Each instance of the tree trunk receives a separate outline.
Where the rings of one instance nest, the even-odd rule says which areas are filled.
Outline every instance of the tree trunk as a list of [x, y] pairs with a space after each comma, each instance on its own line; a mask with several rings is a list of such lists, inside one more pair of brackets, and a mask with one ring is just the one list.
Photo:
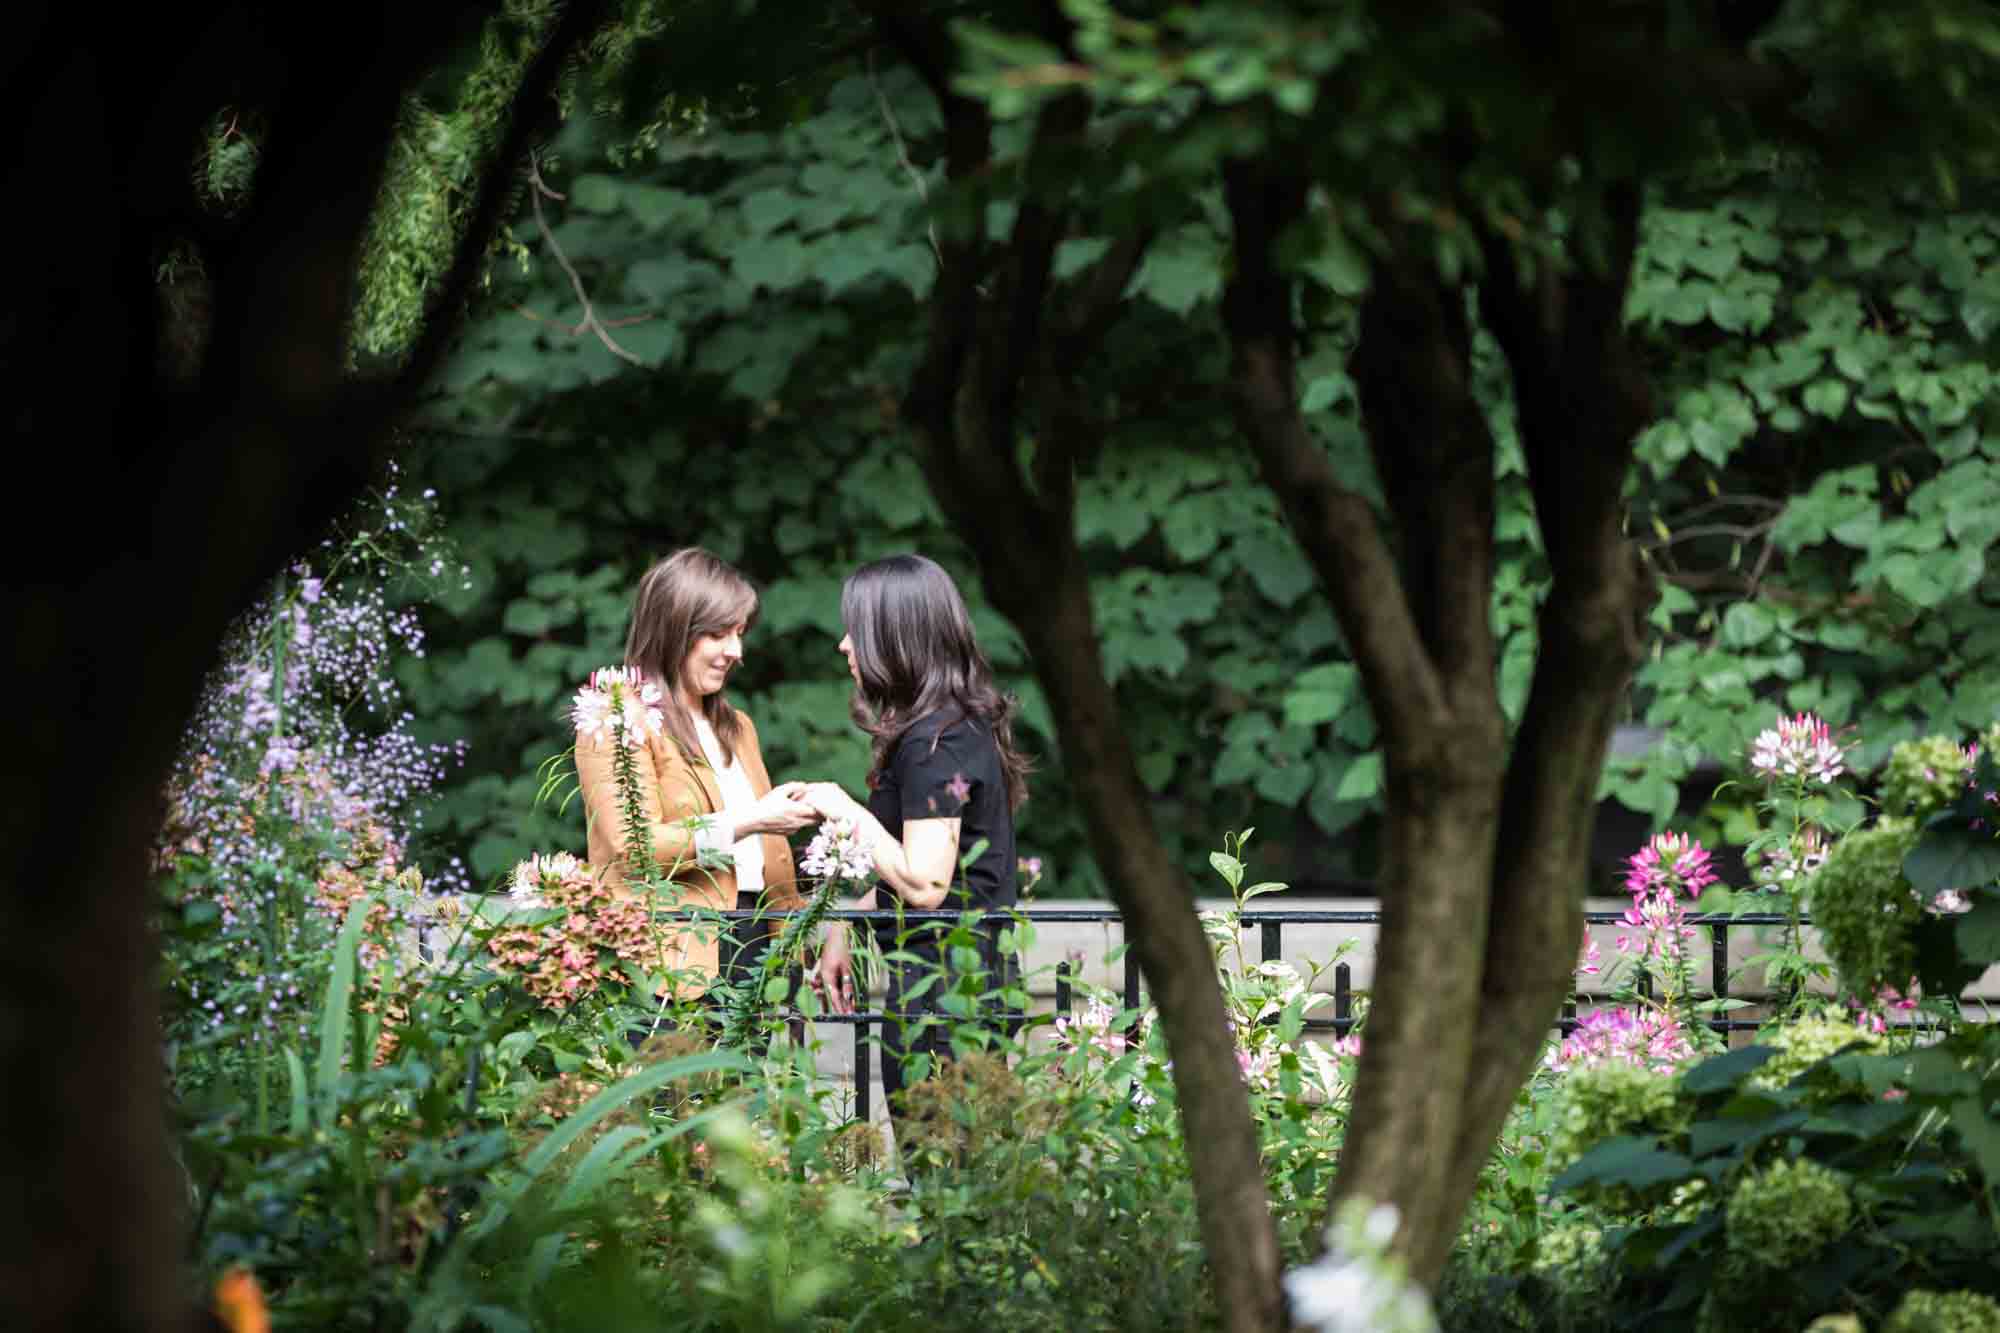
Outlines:
[[[399, 382], [357, 392], [346, 380], [345, 327], [358, 248], [404, 90], [477, 6], [354, 8], [296, 37], [248, 5], [182, 13], [169, 6], [117, 16], [37, 10], [19, 21], [23, 57], [8, 75], [9, 122], [31, 129], [14, 197], [58, 200], [67, 220], [47, 229], [10, 318], [0, 323], [0, 356], [21, 386], [8, 407], [26, 449], [16, 487], [52, 521], [37, 530], [21, 515], [5, 529], [16, 702], [0, 732], [7, 754], [0, 853], [8, 870], [0, 926], [17, 950], [1, 986], [0, 1060], [9, 1078], [0, 1142], [18, 1203], [0, 1234], [0, 1328], [162, 1331], [187, 1325], [200, 1297], [182, 1286], [183, 1224], [192, 1184], [175, 1166], [166, 1129], [148, 857], [172, 750], [227, 623], [298, 544], [346, 506], [373, 469], [394, 410], [437, 364], [445, 331], [436, 321]], [[202, 125], [233, 94], [269, 113], [253, 200], [242, 220], [218, 229], [202, 218], [187, 189]], [[198, 379], [166, 374], [155, 268], [165, 241], [210, 227], [214, 320]], [[470, 290], [504, 195], [496, 178], [482, 187], [480, 218], [433, 310], [456, 311]], [[546, 99], [564, 57], [599, 12], [577, 4], [523, 86], [524, 101]], [[497, 179], [521, 156], [531, 117], [515, 115]]]
[[1152, 799], [1141, 781], [1101, 661], [1089, 595], [1071, 539], [1069, 552], [1041, 567], [1024, 549], [981, 559], [988, 596], [1021, 630], [1062, 741], [1064, 764], [1084, 812], [1098, 866], [1104, 871], [1162, 1023], [1174, 1064], [1174, 1082], [1213, 1285], [1227, 1328], [1249, 1332], [1283, 1327], [1279, 1257], [1258, 1142], [1210, 949], [1183, 875], [1152, 825]]
[[1272, 259], [1274, 242], [1305, 213], [1304, 183], [1246, 163], [1225, 171], [1237, 261], [1226, 301], [1244, 432], [1334, 607], [1375, 709], [1387, 776], [1382, 931], [1346, 1145], [1331, 1196], [1395, 1204], [1402, 1221], [1394, 1244], [1421, 1283], [1440, 1277], [1481, 1169], [1569, 987], [1579, 943], [1584, 878], [1602, 756], [1638, 656], [1647, 587], [1619, 530], [1620, 490], [1646, 401], [1616, 317], [1636, 236], [1636, 208], [1616, 200], [1612, 271], [1563, 277], [1545, 263], [1541, 280], [1562, 289], [1520, 293], [1504, 253], [1490, 252], [1488, 316], [1514, 370], [1524, 446], [1555, 582], [1542, 614], [1540, 651], [1526, 714], [1509, 759], [1498, 702], [1490, 621], [1494, 450], [1472, 383], [1465, 289], [1440, 281], [1420, 240], [1388, 229], [1391, 252], [1377, 264], [1352, 364], [1372, 451], [1401, 547], [1391, 556], [1369, 504], [1340, 485], [1297, 408], [1291, 283]]

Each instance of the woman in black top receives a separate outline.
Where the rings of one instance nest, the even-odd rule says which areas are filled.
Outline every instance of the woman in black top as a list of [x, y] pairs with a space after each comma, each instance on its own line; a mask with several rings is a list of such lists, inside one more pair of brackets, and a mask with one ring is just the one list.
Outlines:
[[[846, 633], [840, 644], [857, 687], [853, 716], [874, 741], [869, 796], [864, 807], [833, 783], [808, 786], [802, 798], [825, 818], [852, 821], [872, 853], [880, 884], [854, 904], [866, 910], [898, 900], [910, 910], [1008, 909], [1017, 902], [1013, 811], [1026, 799], [1028, 763], [1013, 744], [1014, 701], [997, 690], [960, 595], [947, 572], [925, 557], [903, 554], [857, 569], [843, 588], [842, 612]], [[904, 1082], [903, 1059], [921, 1052], [936, 1060], [950, 1053], [949, 1034], [938, 1001], [948, 988], [942, 981], [912, 1000], [906, 996], [941, 959], [937, 930], [918, 929], [899, 943], [893, 922], [875, 927], [884, 949], [914, 954], [925, 963], [891, 967], [884, 1009], [891, 1015], [881, 1076], [893, 1114]], [[834, 1011], [850, 1012], [854, 1001], [850, 946], [844, 927], [833, 928], [821, 956], [817, 977]], [[992, 938], [987, 941], [988, 988], [1002, 984]], [[977, 846], [982, 850], [965, 865], [960, 861]]]

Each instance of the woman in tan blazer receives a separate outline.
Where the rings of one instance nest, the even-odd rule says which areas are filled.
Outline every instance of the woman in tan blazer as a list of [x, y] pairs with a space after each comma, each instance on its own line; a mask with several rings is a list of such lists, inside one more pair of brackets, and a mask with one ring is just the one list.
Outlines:
[[[736, 968], [757, 965], [784, 913], [802, 905], [786, 835], [817, 822], [814, 811], [796, 798], [800, 783], [773, 790], [751, 721], [722, 697], [723, 684], [742, 659], [742, 639], [758, 617], [758, 594], [738, 571], [705, 550], [687, 547], [656, 563], [639, 581], [624, 660], [661, 688], [663, 727], [634, 752], [650, 854], [665, 885], [652, 890], [657, 907], [766, 911], [763, 922], [735, 922], [727, 932], [700, 921], [667, 936], [668, 995], [678, 1000], [700, 997], [718, 973], [718, 955]], [[575, 755], [587, 826], [589, 862], [623, 893], [628, 856], [612, 739], [578, 733]]]

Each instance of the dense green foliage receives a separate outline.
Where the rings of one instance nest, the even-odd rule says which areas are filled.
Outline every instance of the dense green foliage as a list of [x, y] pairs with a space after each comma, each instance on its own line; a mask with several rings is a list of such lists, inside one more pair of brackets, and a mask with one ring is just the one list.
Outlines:
[[[924, 196], [942, 183], [919, 168], [936, 114], [901, 72], [835, 82], [813, 114], [779, 131], [686, 133], [617, 165], [590, 124], [573, 121], [563, 156], [573, 167], [546, 238], [525, 218], [515, 236], [538, 257], [526, 275], [505, 274], [450, 370], [415, 468], [441, 490], [480, 580], [410, 683], [427, 722], [472, 739], [469, 783], [451, 798], [449, 822], [486, 875], [559, 829], [495, 816], [557, 740], [548, 719], [576, 672], [617, 652], [627, 593], [647, 557], [697, 541], [742, 564], [768, 593], [736, 699], [758, 717], [775, 770], [854, 778], [863, 752], [847, 727], [836, 655], [838, 581], [859, 560], [912, 547], [940, 556], [979, 600], [962, 544], [939, 521], [894, 416], [894, 395], [917, 349], [931, 272]], [[1768, 172], [1652, 207], [1628, 310], [1660, 372], [1660, 419], [1640, 440], [1645, 479], [1631, 512], [1668, 584], [1630, 716], [1675, 738], [1608, 769], [1605, 794], [1664, 821], [1703, 758], [1735, 753], [1775, 707], [1811, 708], [1870, 737], [1859, 763], [1876, 764], [1897, 739], [1988, 717], [2000, 695], [2000, 646], [1987, 615], [1996, 466], [1986, 348], [1994, 330], [1996, 222], [1818, 204]], [[1217, 312], [1225, 240], [1213, 200], [1195, 197], [1149, 255], [1091, 386], [1116, 412], [1080, 483], [1078, 526], [1092, 560], [1102, 648], [1148, 784], [1166, 807], [1274, 829], [1280, 863], [1301, 879], [1368, 871], [1368, 839], [1326, 840], [1368, 824], [1381, 783], [1370, 714], [1325, 602], [1237, 442], [1226, 410]], [[1497, 353], [1482, 340], [1480, 386], [1502, 444], [1495, 604], [1504, 704], [1518, 713], [1534, 657], [1532, 618], [1545, 577]], [[1350, 297], [1366, 274], [1327, 263], [1325, 319], [1301, 378], [1305, 408], [1347, 476], [1372, 488], [1345, 359], [1352, 340]], [[1046, 760], [1027, 843], [1053, 856], [1057, 893], [1096, 888], [1043, 709], [1009, 630], [982, 611], [983, 639], [1028, 706], [1029, 736]], [[629, 364], [584, 331], [564, 258], [575, 270]], [[1074, 273], [1106, 244], [1083, 234], [1058, 250], [1058, 273]], [[1191, 864], [1214, 830], [1162, 820]], [[1013, 205], [994, 202], [985, 225], [1006, 228]]]

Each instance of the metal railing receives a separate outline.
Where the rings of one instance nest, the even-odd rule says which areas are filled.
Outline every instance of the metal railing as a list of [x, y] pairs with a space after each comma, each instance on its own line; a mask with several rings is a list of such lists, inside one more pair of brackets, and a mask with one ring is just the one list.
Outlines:
[[[1286, 926], [1378, 926], [1382, 923], [1380, 910], [1248, 909], [1237, 917], [1241, 927], [1258, 929], [1260, 962], [1283, 958], [1283, 933]], [[1698, 1000], [1730, 1000], [1729, 981], [1729, 933], [1732, 929], [1788, 925], [1792, 919], [1777, 913], [1688, 915], [1686, 924], [1711, 931], [1711, 989]], [[860, 1009], [844, 1015], [822, 1010], [811, 1022], [852, 1026], [856, 1113], [863, 1120], [870, 1118], [872, 1076], [869, 1028], [895, 1020], [895, 1015], [879, 1010]], [[1123, 922], [1117, 909], [1037, 907], [990, 911], [983, 920], [996, 929], [1017, 918], [1040, 924]], [[1344, 1036], [1356, 1025], [1351, 965], [1341, 961], [1333, 966], [1332, 1017], [1308, 1017], [1305, 1027]], [[861, 923], [955, 924], [965, 920], [965, 913], [940, 911], [827, 911], [825, 920]], [[1055, 1013], [1072, 1013], [1077, 976], [1067, 958], [1055, 964]], [[1123, 955], [1122, 996], [1126, 1008], [1140, 1008], [1144, 999], [1137, 956], [1128, 948]], [[1731, 1019], [1720, 1011], [1704, 1025], [1722, 1034], [1758, 1029], [1760, 1020]], [[1553, 1028], [1567, 1036], [1580, 1025], [1575, 1013], [1580, 995], [1573, 991]], [[741, 920], [770, 919], [768, 912], [720, 911], [700, 914], [706, 919]], [[1587, 925], [1626, 924], [1622, 912], [1596, 911], [1584, 913]], [[1637, 990], [1650, 995], [1648, 974], [1641, 970]], [[1802, 917], [1797, 924], [1807, 928], [1811, 920]]]

